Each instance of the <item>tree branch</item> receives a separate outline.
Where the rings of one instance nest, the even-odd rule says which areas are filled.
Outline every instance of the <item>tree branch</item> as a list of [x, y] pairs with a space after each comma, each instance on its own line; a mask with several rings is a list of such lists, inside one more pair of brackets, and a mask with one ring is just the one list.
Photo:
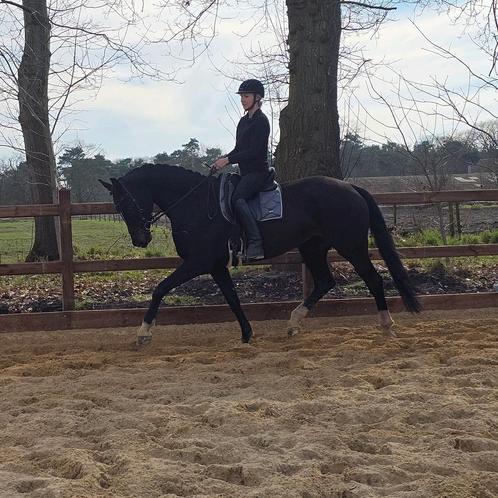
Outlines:
[[0, 0], [0, 4], [5, 4], [10, 5], [21, 9], [31, 14], [33, 13], [31, 10], [24, 6], [13, 1], [9, 0]]
[[341, 0], [340, 4], [349, 4], [367, 8], [388, 11], [397, 10], [397, 7], [388, 7], [372, 5], [361, 2], [359, 2], [351, 0]]

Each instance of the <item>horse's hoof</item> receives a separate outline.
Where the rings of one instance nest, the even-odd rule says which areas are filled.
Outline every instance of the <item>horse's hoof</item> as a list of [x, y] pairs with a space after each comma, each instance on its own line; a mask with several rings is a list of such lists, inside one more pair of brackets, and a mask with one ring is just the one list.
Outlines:
[[140, 347], [148, 345], [152, 342], [152, 336], [150, 335], [146, 335], [148, 336], [137, 336], [137, 338], [136, 343], [138, 347]]
[[397, 336], [395, 330], [391, 327], [393, 326], [390, 326], [386, 327], [381, 327], [382, 332], [384, 337], [389, 338], [397, 338]]
[[249, 343], [254, 336], [253, 332], [252, 331], [248, 334], [242, 335], [241, 340], [242, 343]]
[[288, 336], [288, 337], [292, 337], [298, 334], [299, 332], [299, 328], [294, 327], [290, 327], [287, 332]]

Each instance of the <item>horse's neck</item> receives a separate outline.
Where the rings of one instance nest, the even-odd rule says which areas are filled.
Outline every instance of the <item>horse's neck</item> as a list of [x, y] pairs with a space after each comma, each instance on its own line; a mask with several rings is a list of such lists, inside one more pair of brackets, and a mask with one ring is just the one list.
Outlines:
[[189, 192], [197, 186], [203, 179], [202, 177], [198, 178], [192, 175], [183, 175], [173, 170], [171, 174], [164, 174], [160, 175], [151, 182], [150, 186], [153, 196], [153, 200], [156, 205], [170, 217], [171, 221], [184, 215], [186, 210], [190, 211], [187, 206], [192, 207], [192, 202], [198, 198], [198, 194], [204, 191], [205, 185], [201, 186], [189, 195]]

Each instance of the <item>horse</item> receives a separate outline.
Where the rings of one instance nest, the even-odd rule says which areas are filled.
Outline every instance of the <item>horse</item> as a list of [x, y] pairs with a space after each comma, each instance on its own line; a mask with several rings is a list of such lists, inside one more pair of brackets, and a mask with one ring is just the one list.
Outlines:
[[[311, 176], [282, 185], [283, 215], [281, 219], [259, 223], [264, 242], [265, 259], [272, 258], [297, 248], [314, 281], [312, 292], [292, 311], [288, 324], [288, 336], [296, 334], [300, 329], [302, 321], [316, 304], [335, 284], [327, 258], [328, 251], [332, 248], [351, 264], [366, 284], [375, 301], [379, 317], [379, 324], [385, 335], [396, 336], [392, 328], [394, 323], [387, 306], [382, 279], [370, 260], [368, 246], [369, 228], [382, 257], [385, 262], [406, 309], [411, 312], [420, 312], [421, 305], [398, 254], [380, 209], [371, 194], [364, 189], [349, 183], [329, 177]], [[228, 268], [230, 256], [229, 241], [240, 229], [223, 218], [219, 204], [219, 177], [198, 173], [181, 167], [164, 164], [145, 164], [128, 172], [120, 178], [110, 178], [110, 182], [99, 180], [111, 194], [116, 208], [125, 221], [134, 246], [145, 248], [152, 239], [151, 226], [155, 220], [153, 210], [155, 204], [171, 221], [173, 242], [183, 262], [154, 289], [150, 303], [137, 334], [137, 344], [141, 346], [151, 342], [153, 325], [162, 299], [174, 288], [202, 274], [210, 274], [220, 289], [240, 326], [242, 342], [248, 343], [253, 335], [252, 327], [242, 308]]]

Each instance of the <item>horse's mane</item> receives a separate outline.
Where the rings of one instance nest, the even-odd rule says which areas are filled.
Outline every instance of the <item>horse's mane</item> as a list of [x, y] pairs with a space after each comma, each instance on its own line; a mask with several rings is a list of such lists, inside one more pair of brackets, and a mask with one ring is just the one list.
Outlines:
[[158, 164], [146, 163], [127, 172], [123, 177], [132, 181], [142, 178], [145, 176], [157, 176], [158, 178], [162, 178], [166, 175], [174, 181], [176, 179], [184, 181], [188, 180], [193, 182], [202, 180], [204, 177], [201, 173], [190, 170], [180, 166], [165, 164]]

